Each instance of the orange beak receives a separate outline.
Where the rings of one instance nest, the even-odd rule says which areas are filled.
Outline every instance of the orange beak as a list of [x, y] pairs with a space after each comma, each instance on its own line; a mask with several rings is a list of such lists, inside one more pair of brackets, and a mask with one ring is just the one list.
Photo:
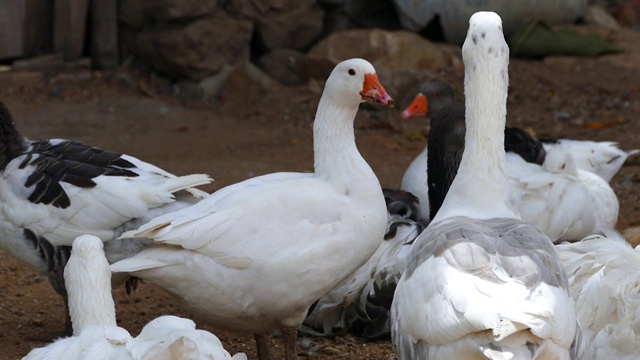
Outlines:
[[394, 106], [394, 100], [389, 96], [384, 88], [380, 83], [376, 74], [365, 74], [365, 79], [363, 85], [363, 89], [360, 93], [362, 100], [372, 103], [381, 104], [393, 108]]
[[405, 120], [411, 118], [423, 116], [427, 116], [429, 111], [428, 106], [428, 101], [426, 96], [420, 93], [415, 97], [413, 102], [402, 112], [402, 119]]

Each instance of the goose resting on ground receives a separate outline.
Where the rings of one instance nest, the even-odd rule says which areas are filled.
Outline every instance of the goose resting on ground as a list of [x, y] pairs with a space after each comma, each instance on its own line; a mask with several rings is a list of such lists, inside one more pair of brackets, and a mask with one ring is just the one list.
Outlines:
[[[555, 242], [566, 240], [575, 241], [587, 236], [600, 227], [615, 227], [619, 206], [616, 195], [608, 183], [595, 174], [579, 169], [572, 171], [563, 168], [562, 164], [568, 163], [574, 151], [585, 147], [556, 146], [545, 151], [539, 141], [521, 130], [513, 128], [505, 128], [506, 169], [512, 193], [521, 218], [525, 221], [536, 226]], [[429, 182], [418, 195], [422, 204], [422, 196], [428, 196], [431, 218], [437, 213], [456, 173], [464, 147], [464, 126], [465, 108], [463, 104], [451, 104], [444, 107], [432, 117], [427, 150], [416, 158], [412, 165], [419, 161], [428, 162], [427, 173], [433, 169], [435, 176], [410, 172], [411, 166], [405, 173], [404, 179], [414, 178], [410, 183]], [[533, 160], [544, 158], [542, 167]], [[440, 102], [447, 98], [440, 96]]]
[[132, 338], [128, 331], [116, 325], [115, 305], [111, 293], [111, 274], [101, 239], [91, 235], [83, 235], [74, 240], [71, 255], [64, 270], [64, 278], [69, 297], [69, 307], [74, 336], [58, 340], [48, 346], [32, 350], [23, 360], [41, 360], [54, 359], [77, 360], [92, 359], [145, 360], [149, 359], [238, 360], [246, 360], [246, 355], [239, 353], [232, 357], [223, 347], [218, 338], [209, 332], [195, 329], [195, 324], [192, 320], [171, 316], [162, 316], [152, 321], [145, 326], [138, 337]]
[[414, 242], [407, 268], [397, 286], [391, 311], [393, 345], [400, 359], [574, 359], [579, 340], [579, 332], [565, 272], [552, 242], [538, 229], [520, 220], [511, 196], [505, 168], [504, 134], [508, 80], [508, 64], [509, 50], [503, 36], [500, 16], [492, 12], [478, 12], [471, 17], [467, 36], [462, 51], [465, 69], [466, 125], [465, 147], [459, 169], [439, 211], [430, 224]]
[[[505, 132], [505, 151], [516, 153], [527, 162], [542, 165], [548, 153], [558, 156], [571, 155], [578, 169], [594, 173], [609, 182], [623, 165], [628, 157], [637, 154], [640, 150], [623, 151], [617, 147], [617, 143], [608, 141], [597, 142], [588, 140], [550, 139], [539, 140], [518, 128], [506, 127]], [[414, 100], [402, 113], [403, 119], [427, 116], [432, 113], [431, 127], [433, 132], [433, 121], [434, 117], [449, 118], [464, 115], [464, 104], [454, 103], [454, 90], [450, 85], [440, 81], [432, 81], [422, 85]], [[401, 188], [414, 194], [420, 199], [421, 216], [428, 217], [429, 201], [428, 189], [423, 185], [427, 183], [426, 175], [427, 169], [428, 145], [424, 150], [413, 160], [403, 175]], [[448, 121], [443, 120], [442, 126], [448, 127], [450, 133], [459, 126], [459, 131], [464, 131], [464, 124], [462, 120], [457, 123], [446, 125]], [[507, 157], [507, 173], [512, 173], [511, 167], [513, 158]], [[444, 116], [440, 111], [447, 111], [452, 115]], [[578, 235], [574, 240], [580, 239], [584, 236]], [[553, 238], [555, 234], [547, 234]], [[589, 231], [581, 233], [586, 235]]]
[[387, 212], [381, 188], [376, 175], [359, 153], [355, 143], [353, 122], [360, 103], [365, 101], [393, 107], [393, 101], [379, 82], [373, 66], [363, 59], [350, 59], [337, 64], [329, 77], [319, 103], [314, 124], [314, 173], [274, 173], [257, 177], [220, 189], [199, 203], [185, 209], [161, 216], [123, 236], [153, 239], [155, 246], [111, 265], [114, 272], [125, 272], [164, 289], [175, 297], [187, 310], [216, 327], [255, 335], [260, 360], [270, 358], [265, 335], [273, 329], [281, 328], [286, 360], [297, 359], [296, 343], [297, 329], [305, 318], [311, 305], [354, 272], [370, 258], [382, 242], [387, 222]]
[[[39, 273], [46, 274], [55, 291], [62, 295], [67, 306], [66, 293], [62, 276], [72, 242], [78, 235], [91, 234], [105, 241], [108, 260], [114, 261], [135, 253], [145, 246], [143, 241], [116, 240], [122, 232], [136, 228], [156, 216], [191, 205], [208, 194], [193, 187], [209, 183], [211, 179], [206, 175], [176, 176], [136, 158], [62, 139], [31, 141], [25, 138], [16, 128], [9, 110], [0, 102], [0, 224], [0, 248], [25, 263]], [[66, 326], [67, 336], [71, 332], [70, 323], [67, 318]], [[122, 278], [113, 284], [121, 283]]]

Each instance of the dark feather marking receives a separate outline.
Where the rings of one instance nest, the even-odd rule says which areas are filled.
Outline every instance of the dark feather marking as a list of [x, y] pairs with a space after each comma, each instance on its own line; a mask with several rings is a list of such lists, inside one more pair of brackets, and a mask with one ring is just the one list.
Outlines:
[[38, 250], [40, 256], [44, 261], [47, 265], [48, 271], [52, 271], [57, 265], [60, 265], [60, 259], [65, 263], [61, 265], [66, 264], [66, 257], [62, 254], [58, 254], [60, 249], [65, 247], [56, 247], [49, 242], [45, 237], [38, 236], [32, 231], [28, 229], [24, 229], [23, 233], [26, 239], [28, 239], [31, 244], [35, 245], [34, 248]]
[[33, 173], [26, 180], [25, 187], [29, 188], [35, 185], [34, 191], [29, 197], [29, 201], [36, 203], [49, 204], [59, 208], [65, 208], [70, 206], [70, 200], [61, 184], [63, 182], [82, 188], [90, 188], [97, 185], [92, 179], [102, 175], [107, 176], [138, 177], [138, 174], [128, 169], [135, 168], [132, 163], [121, 158], [121, 154], [91, 147], [78, 143], [67, 141], [54, 145], [48, 140], [33, 142], [24, 159], [20, 164], [18, 168], [25, 168], [28, 164], [36, 167]]

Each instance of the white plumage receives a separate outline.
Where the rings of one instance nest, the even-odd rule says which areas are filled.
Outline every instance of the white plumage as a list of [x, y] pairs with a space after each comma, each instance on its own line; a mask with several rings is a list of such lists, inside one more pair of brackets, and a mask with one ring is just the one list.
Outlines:
[[548, 152], [543, 166], [526, 162], [516, 154], [507, 154], [507, 172], [512, 192], [522, 219], [540, 229], [554, 242], [579, 240], [591, 234], [601, 227], [615, 227], [618, 215], [619, 205], [616, 195], [608, 183], [597, 175], [577, 168], [570, 153], [556, 152]]
[[574, 243], [564, 243], [556, 246], [568, 275], [572, 294], [576, 302], [576, 308], [583, 334], [583, 347], [580, 360], [631, 360], [640, 358], [640, 276], [640, 248], [632, 248], [622, 236], [613, 230], [603, 230], [604, 234], [596, 234]]
[[604, 141], [600, 142], [585, 140], [577, 140], [561, 139], [554, 142], [542, 142], [547, 153], [557, 153], [570, 154], [574, 160], [577, 168], [593, 173], [599, 176], [607, 182], [610, 182], [624, 164], [628, 157], [639, 153], [640, 150], [636, 149], [626, 151], [619, 149], [617, 142]]
[[282, 328], [286, 359], [297, 358], [295, 346], [296, 331], [314, 302], [354, 272], [375, 252], [383, 238], [386, 222], [386, 209], [380, 185], [374, 173], [358, 152], [354, 139], [353, 121], [361, 102], [366, 101], [392, 106], [393, 102], [377, 79], [374, 67], [363, 59], [351, 59], [338, 64], [328, 79], [319, 104], [314, 125], [314, 173], [274, 173], [250, 179], [224, 188], [191, 207], [159, 217], [124, 236], [148, 238], [156, 241], [156, 246], [112, 265], [112, 271], [126, 272], [165, 289], [176, 297], [189, 310], [216, 327], [255, 334], [260, 359], [269, 357], [264, 334], [275, 328]]
[[465, 66], [466, 126], [465, 147], [459, 169], [439, 211], [430, 224], [415, 241], [406, 269], [396, 289], [391, 311], [393, 345], [401, 359], [574, 359], [579, 336], [573, 303], [570, 297], [566, 275], [551, 241], [548, 237], [534, 227], [521, 221], [510, 193], [505, 167], [504, 134], [508, 80], [507, 69], [509, 50], [503, 36], [500, 16], [491, 12], [479, 12], [470, 17], [468, 35], [462, 48]]
[[161, 316], [145, 326], [138, 337], [132, 338], [129, 332], [116, 324], [114, 300], [111, 295], [111, 274], [101, 239], [91, 235], [82, 235], [74, 241], [70, 258], [64, 271], [64, 276], [69, 298], [69, 306], [74, 336], [59, 340], [45, 347], [33, 350], [22, 360], [41, 360], [52, 359], [79, 360], [83, 359], [154, 360], [170, 359], [217, 360], [227, 359], [246, 360], [245, 354], [238, 354], [232, 358], [222, 345], [217, 337], [207, 331], [196, 330], [194, 321], [173, 316]]

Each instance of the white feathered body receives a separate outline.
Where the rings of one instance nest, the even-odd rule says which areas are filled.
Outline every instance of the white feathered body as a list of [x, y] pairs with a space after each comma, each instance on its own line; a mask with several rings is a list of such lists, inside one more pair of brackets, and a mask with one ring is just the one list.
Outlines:
[[583, 333], [583, 349], [580, 360], [628, 360], [640, 358], [640, 248], [633, 249], [616, 231], [605, 230], [605, 235], [592, 235], [578, 242], [559, 244], [557, 248], [569, 278], [572, 295], [576, 302], [576, 311]]
[[[311, 174], [277, 173], [254, 178], [223, 188], [194, 206], [155, 219], [127, 236], [150, 238], [165, 245], [145, 250], [137, 255], [112, 265], [112, 270], [118, 272], [124, 271], [157, 285], [177, 296], [191, 311], [222, 328], [253, 332], [263, 332], [279, 326], [296, 326], [302, 322], [309, 306], [362, 265], [374, 252], [382, 239], [386, 220], [380, 218], [379, 209], [360, 206], [328, 183]], [[358, 190], [366, 204], [378, 195], [384, 210], [381, 189]], [[366, 234], [359, 242], [353, 242], [350, 236], [355, 233]]]

